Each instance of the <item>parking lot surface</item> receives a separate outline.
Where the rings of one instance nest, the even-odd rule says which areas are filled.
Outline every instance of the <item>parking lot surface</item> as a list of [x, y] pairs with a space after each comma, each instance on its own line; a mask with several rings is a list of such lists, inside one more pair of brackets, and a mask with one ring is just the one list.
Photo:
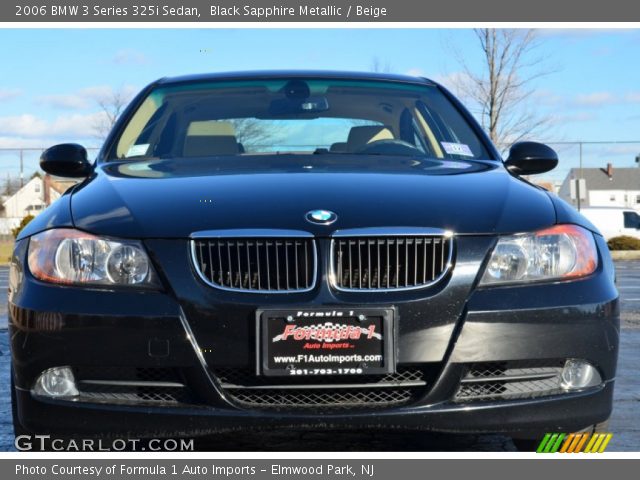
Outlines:
[[[499, 451], [517, 451], [510, 438], [500, 435], [451, 435], [428, 433], [385, 432], [373, 433], [369, 431], [327, 432], [306, 432], [285, 431], [281, 432], [238, 433], [226, 434], [199, 443], [199, 448], [214, 451]], [[616, 385], [614, 409], [608, 430], [614, 434], [607, 451], [640, 451], [640, 377], [637, 373], [637, 367], [640, 363], [640, 261], [616, 262], [619, 292], [621, 297], [622, 319], [621, 346]], [[9, 373], [10, 357], [6, 327], [6, 301], [3, 294], [0, 298], [0, 396], [0, 451], [14, 451], [9, 389], [10, 381]], [[0, 292], [7, 291], [8, 269], [0, 266]]]

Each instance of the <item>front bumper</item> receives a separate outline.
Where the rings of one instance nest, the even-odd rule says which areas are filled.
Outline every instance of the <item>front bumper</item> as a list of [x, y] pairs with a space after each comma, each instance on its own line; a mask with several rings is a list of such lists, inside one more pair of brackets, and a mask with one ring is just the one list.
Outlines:
[[78, 435], [134, 438], [139, 437], [195, 437], [244, 429], [251, 430], [294, 429], [298, 430], [337, 429], [399, 429], [461, 433], [498, 433], [535, 435], [550, 431], [577, 431], [607, 419], [612, 411], [613, 382], [604, 387], [587, 392], [527, 400], [491, 402], [471, 406], [446, 403], [382, 411], [373, 413], [291, 414], [281, 415], [276, 412], [210, 408], [136, 407], [36, 400], [28, 391], [17, 390], [17, 401], [20, 406], [20, 418], [26, 428], [32, 431], [57, 435]]
[[[14, 284], [10, 299], [10, 330], [18, 418], [23, 427], [32, 432], [65, 435], [194, 436], [241, 428], [398, 428], [455, 432], [517, 432], [574, 431], [608, 419], [611, 411], [619, 338], [619, 306], [609, 259], [602, 259], [596, 274], [576, 282], [474, 290], [475, 282], [492, 240], [488, 238], [458, 239], [456, 267], [446, 282], [424, 291], [391, 296], [333, 293], [322, 280], [315, 291], [273, 299], [266, 295], [223, 294], [198, 283], [187, 262], [174, 258], [182, 243], [156, 240], [147, 244], [166, 286], [166, 291], [106, 291], [54, 286], [37, 281], [22, 267], [27, 242], [20, 242], [14, 256]], [[328, 409], [255, 408], [243, 405], [221, 384], [218, 368], [242, 368], [255, 365], [255, 309], [284, 305], [333, 306], [361, 305], [392, 306], [397, 310], [396, 359], [399, 368], [423, 368], [427, 385], [415, 391], [409, 402], [380, 408]], [[55, 400], [35, 396], [30, 392], [38, 376], [48, 368], [65, 365], [82, 368], [139, 369], [171, 369], [179, 372], [192, 395], [190, 401], [167, 403], [115, 401]], [[603, 384], [573, 394], [556, 391], [460, 401], [456, 396], [465, 372], [474, 365], [546, 363], [550, 365], [570, 358], [585, 359], [597, 368]]]

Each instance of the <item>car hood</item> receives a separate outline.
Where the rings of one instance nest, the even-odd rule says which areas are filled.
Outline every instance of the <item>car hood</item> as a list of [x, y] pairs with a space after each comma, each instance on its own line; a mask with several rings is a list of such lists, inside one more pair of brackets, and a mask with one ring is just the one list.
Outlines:
[[[497, 162], [436, 161], [429, 160], [344, 156], [282, 155], [277, 157], [235, 157], [231, 159], [183, 159], [104, 163], [97, 167], [94, 175], [75, 190], [71, 200], [73, 223], [78, 228], [98, 234], [131, 238], [186, 238], [196, 231], [216, 229], [264, 228], [305, 230], [319, 236], [328, 235], [335, 230], [368, 227], [430, 227], [450, 230], [458, 234], [490, 234], [532, 231], [555, 223], [555, 212], [549, 195], [508, 174]], [[305, 214], [314, 208], [334, 211], [339, 219], [330, 226], [314, 225], [305, 220]]]

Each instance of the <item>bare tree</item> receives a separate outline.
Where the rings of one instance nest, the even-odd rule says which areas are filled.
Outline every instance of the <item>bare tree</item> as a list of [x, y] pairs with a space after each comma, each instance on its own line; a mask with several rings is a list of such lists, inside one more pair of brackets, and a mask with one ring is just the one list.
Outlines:
[[10, 177], [12, 176], [7, 172], [6, 180], [5, 180], [2, 191], [2, 195], [10, 196], [17, 192], [21, 187], [21, 183], [19, 178]]
[[128, 88], [121, 87], [113, 90], [108, 94], [96, 98], [96, 102], [101, 110], [101, 115], [94, 125], [94, 129], [98, 138], [103, 139], [108, 135], [118, 118], [131, 99], [131, 93]]
[[482, 52], [482, 67], [479, 71], [472, 69], [467, 61], [456, 51], [456, 56], [463, 69], [463, 73], [452, 78], [453, 87], [459, 95], [471, 102], [472, 108], [493, 141], [503, 151], [510, 145], [528, 136], [539, 134], [550, 125], [550, 117], [535, 110], [531, 102], [534, 92], [533, 81], [551, 73], [544, 58], [538, 54], [539, 43], [535, 29], [474, 29], [475, 35]]
[[260, 149], [260, 148], [271, 144], [277, 141], [278, 135], [283, 133], [277, 131], [274, 125], [269, 125], [269, 123], [253, 118], [242, 118], [240, 119], [233, 119], [228, 121], [234, 126], [236, 136], [241, 142], [250, 152], [254, 148]]
[[370, 68], [372, 72], [381, 73], [391, 73], [393, 69], [389, 61], [382, 61], [378, 56], [374, 56], [371, 61], [371, 65]]

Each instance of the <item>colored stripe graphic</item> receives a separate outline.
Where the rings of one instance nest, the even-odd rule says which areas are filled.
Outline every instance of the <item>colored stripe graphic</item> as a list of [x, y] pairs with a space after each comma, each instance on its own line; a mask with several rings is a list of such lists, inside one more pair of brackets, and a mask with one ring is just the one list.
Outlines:
[[573, 442], [576, 435], [572, 433], [568, 435], [560, 450], [560, 453], [566, 453], [568, 448], [569, 448], [572, 443]]
[[543, 453], [552, 453], [551, 450], [558, 436], [557, 432], [556, 434], [552, 434], [543, 451]]
[[585, 443], [589, 437], [589, 434], [585, 434], [587, 433], [583, 434], [575, 449], [573, 453], [580, 453]]
[[572, 442], [567, 451], [567, 453], [576, 453], [576, 450], [580, 442], [583, 440], [584, 434], [575, 434], [574, 438]]
[[549, 440], [551, 436], [551, 434], [550, 433], [546, 433], [541, 442], [536, 450], [536, 453], [544, 453], [544, 451], [545, 447]]
[[593, 434], [585, 433], [546, 433], [535, 451], [538, 453], [603, 453], [614, 435], [610, 433], [597, 433]]
[[597, 440], [599, 436], [598, 434], [595, 434], [591, 436], [591, 437], [587, 443], [587, 444], [584, 450], [584, 453], [590, 453], [591, 451], [591, 449]]
[[566, 434], [562, 433], [560, 434], [559, 434], [555, 443], [552, 448], [551, 447], [550, 453], [556, 453], [560, 447], [562, 443], [562, 441], [566, 436]]
[[613, 434], [611, 433], [607, 433], [609, 434], [605, 434], [606, 436], [601, 445], [599, 451], [598, 449], [598, 453], [603, 453], [611, 439], [612, 439]]

